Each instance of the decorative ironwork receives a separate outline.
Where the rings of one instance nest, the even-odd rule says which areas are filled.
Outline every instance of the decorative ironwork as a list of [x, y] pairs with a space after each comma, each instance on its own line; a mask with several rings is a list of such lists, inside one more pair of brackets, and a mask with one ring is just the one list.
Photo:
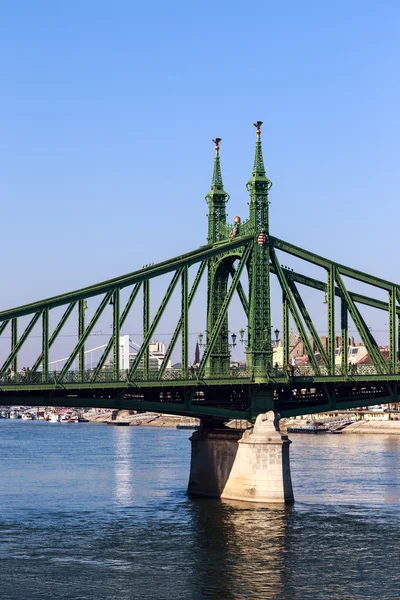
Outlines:
[[[397, 401], [400, 378], [400, 285], [334, 262], [269, 234], [269, 193], [272, 183], [266, 176], [261, 140], [261, 122], [257, 120], [254, 163], [251, 178], [247, 184], [250, 197], [249, 219], [235, 217], [232, 226], [226, 222], [226, 203], [230, 196], [224, 191], [219, 153], [221, 138], [213, 139], [215, 153], [211, 186], [206, 198], [209, 210], [207, 244], [194, 251], [82, 289], [0, 312], [0, 339], [9, 339], [0, 370], [0, 402], [11, 403], [125, 407], [149, 407], [159, 410], [162, 403], [168, 403], [168, 411], [219, 418], [233, 416], [251, 418], [271, 404], [284, 415], [301, 414], [334, 407], [352, 407], [373, 404], [377, 398], [389, 402]], [[246, 365], [235, 368], [231, 364], [231, 349], [236, 346], [237, 334], [230, 334], [229, 306], [235, 294], [239, 299], [246, 318], [247, 338], [243, 327], [239, 332], [240, 341], [246, 345]], [[204, 352], [199, 364], [189, 366], [190, 326], [193, 307], [206, 304], [207, 339], [198, 341]], [[176, 308], [173, 332], [163, 358], [156, 366], [148, 349], [167, 308], [174, 304]], [[301, 291], [304, 287], [319, 291], [326, 307], [327, 339], [323, 344]], [[120, 337], [129, 321], [142, 329], [142, 339], [128, 368], [121, 369]], [[85, 360], [89, 338], [106, 317], [111, 323], [110, 335], [95, 366], [89, 370]], [[383, 312], [388, 328], [388, 349], [384, 352], [366, 323], [360, 309], [363, 305]], [[350, 364], [349, 359], [349, 316], [366, 348], [369, 364]], [[54, 371], [51, 356], [67, 325], [74, 333], [73, 346], [62, 367]], [[271, 277], [276, 277], [282, 296], [282, 327], [271, 331]], [[308, 358], [298, 365], [289, 365], [291, 324], [296, 328]], [[320, 280], [281, 265], [280, 258], [282, 254], [288, 259], [295, 256], [297, 264], [319, 266], [326, 274]], [[377, 299], [351, 290], [351, 281], [364, 283], [386, 294], [386, 298]], [[30, 366], [21, 369], [22, 354], [33, 337], [38, 337], [37, 350]], [[169, 274], [170, 280], [165, 293], [158, 298], [158, 285], [150, 282]], [[171, 358], [176, 355], [180, 362], [179, 368], [171, 368]], [[206, 301], [202, 277], [207, 269]], [[280, 351], [279, 365], [273, 353]], [[340, 301], [340, 316], [335, 312]]]

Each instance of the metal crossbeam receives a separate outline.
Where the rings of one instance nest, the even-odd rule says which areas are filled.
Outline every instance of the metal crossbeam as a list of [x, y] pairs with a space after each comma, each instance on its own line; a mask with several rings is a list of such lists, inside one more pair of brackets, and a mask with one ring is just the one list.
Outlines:
[[343, 283], [339, 270], [336, 268], [335, 277], [336, 282], [340, 289], [342, 294], [346, 301], [352, 319], [366, 347], [371, 359], [377, 368], [379, 372], [385, 373], [387, 370], [387, 366], [383, 359], [378, 347], [356, 306]]
[[[165, 356], [159, 369], [159, 378], [161, 379], [164, 373], [169, 360], [176, 344], [178, 338], [180, 334], [182, 326], [182, 315], [177, 324], [174, 332], [165, 354]], [[190, 309], [193, 299], [197, 290], [207, 264], [204, 260], [200, 265], [193, 283], [188, 297], [188, 309]]]
[[84, 346], [86, 340], [93, 329], [96, 323], [106, 307], [110, 300], [113, 292], [109, 291], [104, 297], [91, 320], [81, 335], [74, 349], [70, 355], [59, 375], [57, 378], [57, 382], [62, 382], [66, 374], [67, 373], [76, 357]]
[[310, 345], [306, 331], [304, 327], [299, 313], [294, 299], [292, 295], [283, 270], [278, 260], [275, 252], [273, 248], [271, 248], [271, 260], [281, 286], [285, 294], [292, 315], [302, 339], [304, 346], [310, 362], [316, 373], [320, 374], [320, 368]]
[[[145, 355], [149, 348], [149, 344], [153, 336], [155, 329], [158, 324], [170, 298], [182, 274], [183, 270], [181, 267], [174, 275], [172, 279], [156, 314], [151, 324], [149, 324], [149, 315], [145, 315], [144, 322], [144, 333], [143, 331], [144, 338], [140, 348], [135, 358], [135, 360], [129, 372], [129, 379], [131, 381], [136, 372], [143, 357], [146, 361]], [[145, 300], [144, 313], [146, 313], [148, 303], [145, 296]], [[144, 364], [144, 370], [148, 369], [148, 365]]]
[[[5, 371], [13, 361], [15, 361], [19, 351], [28, 337], [33, 328], [39, 319], [42, 313], [36, 313], [32, 318], [18, 341], [13, 340], [13, 347], [12, 351], [7, 358], [3, 364], [0, 370], [1, 373], [4, 373]], [[15, 332], [16, 330], [16, 324], [15, 326]], [[16, 369], [13, 370], [16, 371]]]
[[42, 352], [37, 359], [32, 367], [31, 371], [34, 372], [36, 371], [41, 363], [43, 363], [44, 359], [45, 352], [47, 352], [47, 361], [48, 359], [48, 354], [49, 350], [56, 339], [74, 309], [76, 305], [76, 302], [72, 302], [67, 308], [64, 313], [57, 325], [52, 334], [46, 344], [46, 337], [48, 337], [48, 329], [49, 325], [48, 321], [50, 316], [47, 316], [47, 336], [45, 335], [45, 331], [43, 326], [43, 339], [42, 343], [43, 347]]
[[234, 292], [237, 288], [237, 285], [244, 267], [250, 255], [252, 248], [253, 247], [249, 244], [245, 250], [241, 258], [235, 274], [220, 310], [212, 331], [209, 333], [209, 337], [207, 340], [207, 346], [204, 353], [197, 372], [198, 379], [199, 378], [203, 377], [205, 367], [209, 358], [221, 329], [226, 313]]
[[[121, 330], [136, 298], [141, 288], [142, 283], [137, 283], [134, 287], [130, 295], [120, 318], [118, 327], [120, 331]], [[114, 331], [113, 334], [109, 340], [106, 346], [94, 372], [92, 377], [93, 381], [96, 381], [112, 348], [115, 343], [114, 337]]]

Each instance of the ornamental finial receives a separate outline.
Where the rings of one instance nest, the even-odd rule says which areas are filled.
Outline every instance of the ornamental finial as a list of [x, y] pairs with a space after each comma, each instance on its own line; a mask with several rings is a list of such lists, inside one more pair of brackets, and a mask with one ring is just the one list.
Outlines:
[[262, 121], [257, 121], [254, 125], [256, 128], [256, 134], [259, 136], [261, 133], [261, 127], [263, 123]]
[[212, 140], [215, 145], [215, 150], [218, 151], [219, 149], [219, 144], [222, 140], [222, 138], [214, 138], [216, 139]]

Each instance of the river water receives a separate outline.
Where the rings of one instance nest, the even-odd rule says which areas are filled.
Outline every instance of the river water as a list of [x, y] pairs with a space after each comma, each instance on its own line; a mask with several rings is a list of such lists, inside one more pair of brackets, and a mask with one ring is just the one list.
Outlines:
[[115, 600], [148, 599], [154, 600], [253, 599], [299, 600], [400, 599], [400, 438], [381, 436], [292, 436], [291, 465], [296, 504], [290, 508], [276, 508], [208, 499], [189, 499], [186, 494], [190, 457], [190, 431], [135, 427], [111, 427], [95, 424], [65, 424], [0, 420], [0, 600]]

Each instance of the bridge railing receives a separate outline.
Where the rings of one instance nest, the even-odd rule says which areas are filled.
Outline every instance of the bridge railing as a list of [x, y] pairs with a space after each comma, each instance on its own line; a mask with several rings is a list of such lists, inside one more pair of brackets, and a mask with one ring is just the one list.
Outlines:
[[[139, 369], [135, 373], [133, 382], [162, 382], [169, 381], [173, 382], [186, 381], [201, 382], [205, 381], [244, 380], [252, 381], [258, 377], [266, 377], [272, 380], [286, 381], [319, 377], [343, 377], [350, 378], [358, 376], [369, 376], [384, 375], [373, 365], [350, 365], [345, 369], [336, 365], [334, 373], [325, 366], [319, 366], [318, 372], [311, 366], [307, 365], [291, 366], [285, 369], [281, 367], [251, 368], [245, 367], [233, 368], [222, 373], [206, 372], [200, 379], [196, 368], [192, 367], [186, 370], [178, 369], [167, 369], [160, 375], [159, 369], [152, 369], [147, 373]], [[41, 371], [31, 371], [27, 370], [22, 372], [0, 374], [0, 386], [45, 385], [90, 383], [105, 384], [129, 382], [129, 370], [120, 370], [117, 379], [112, 369], [101, 371], [95, 377], [95, 369], [80, 371], [69, 371], [61, 377], [61, 371], [52, 371], [47, 374], [47, 379]], [[386, 375], [400, 374], [400, 362], [394, 370], [387, 364]]]

